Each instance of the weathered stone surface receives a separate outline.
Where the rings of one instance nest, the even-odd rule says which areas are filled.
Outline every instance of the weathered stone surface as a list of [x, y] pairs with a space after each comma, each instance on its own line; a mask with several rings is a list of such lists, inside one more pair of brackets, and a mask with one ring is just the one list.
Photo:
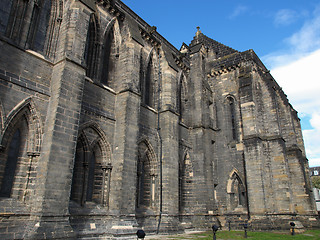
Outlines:
[[[281, 89], [253, 51], [240, 52], [211, 39], [198, 31], [189, 45], [183, 44], [180, 52], [165, 39], [120, 1], [57, 0], [36, 2], [41, 5], [38, 17], [32, 17], [36, 1], [17, 1], [5, 0], [0, 3], [0, 157], [0, 239], [107, 239], [132, 238], [138, 228], [144, 228], [148, 233], [161, 232], [178, 232], [188, 229], [207, 229], [214, 223], [226, 228], [230, 220], [233, 228], [241, 227], [246, 220], [256, 229], [276, 229], [289, 228], [289, 222], [294, 221], [302, 228], [318, 225], [311, 189], [299, 118]], [[20, 27], [17, 23], [18, 17], [23, 16]]]

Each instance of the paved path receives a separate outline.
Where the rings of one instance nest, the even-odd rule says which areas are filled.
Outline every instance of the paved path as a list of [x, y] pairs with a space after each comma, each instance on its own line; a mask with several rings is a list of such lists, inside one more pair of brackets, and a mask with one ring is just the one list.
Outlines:
[[[156, 240], [160, 239], [163, 240], [171, 239], [175, 237], [181, 239], [181, 240], [185, 239], [188, 240], [186, 239], [191, 239], [195, 238], [190, 234], [200, 233], [204, 231], [193, 231], [191, 232], [187, 232], [182, 234], [170, 235], [150, 235], [145, 237], [145, 239]], [[198, 236], [198, 238], [201, 238], [201, 236]]]

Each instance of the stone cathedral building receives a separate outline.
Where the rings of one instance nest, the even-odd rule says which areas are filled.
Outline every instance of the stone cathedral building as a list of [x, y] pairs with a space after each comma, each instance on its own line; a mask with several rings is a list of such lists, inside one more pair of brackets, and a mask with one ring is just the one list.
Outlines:
[[214, 223], [226, 227], [230, 220], [233, 227], [238, 227], [246, 221], [255, 229], [271, 229], [288, 228], [291, 220], [304, 227], [317, 226], [317, 220], [299, 118], [284, 93], [255, 53], [251, 50], [240, 52], [209, 38], [198, 29], [190, 44], [183, 43], [179, 51], [153, 28], [119, 0], [1, 0], [0, 11], [0, 239], [113, 239], [123, 237], [130, 238], [141, 227], [147, 232], [176, 232], [188, 229], [207, 229]]

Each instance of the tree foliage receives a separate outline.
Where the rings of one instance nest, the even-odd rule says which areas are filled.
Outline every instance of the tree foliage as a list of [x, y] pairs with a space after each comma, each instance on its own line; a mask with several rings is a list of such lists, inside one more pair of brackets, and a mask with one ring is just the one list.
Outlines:
[[314, 187], [320, 189], [320, 176], [313, 176], [311, 178], [313, 188]]

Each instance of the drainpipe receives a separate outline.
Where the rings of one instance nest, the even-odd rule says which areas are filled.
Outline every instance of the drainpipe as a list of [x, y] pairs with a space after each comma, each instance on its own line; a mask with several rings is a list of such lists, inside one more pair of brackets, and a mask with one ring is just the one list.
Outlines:
[[249, 201], [248, 190], [247, 175], [246, 163], [245, 156], [244, 152], [243, 151], [242, 155], [244, 170], [244, 176], [245, 184], [246, 198], [247, 212], [248, 216], [248, 220], [250, 220], [251, 217], [250, 212]]
[[[244, 174], [245, 188], [246, 196], [247, 214], [248, 220], [252, 219], [251, 218], [250, 208], [249, 203], [249, 195], [248, 188], [247, 175], [247, 171], [245, 155], [244, 151], [243, 149], [242, 156], [243, 166]], [[242, 131], [242, 137], [244, 137], [243, 131], [244, 127], [243, 128], [243, 123], [242, 110], [240, 105], [239, 109], [241, 122], [240, 123]], [[239, 102], [240, 104], [240, 100], [239, 98]]]
[[157, 131], [159, 139], [160, 148], [159, 159], [159, 165], [160, 185], [160, 194], [159, 213], [159, 219], [156, 234], [158, 234], [160, 229], [161, 220], [162, 214], [163, 196], [162, 195], [163, 185], [162, 166], [162, 139], [160, 129], [161, 131], [160, 124], [160, 112], [161, 106], [160, 108], [161, 90], [161, 69], [160, 60], [161, 56], [160, 51], [160, 47], [158, 50], [158, 62], [159, 66], [158, 73], [158, 99], [157, 118]]

